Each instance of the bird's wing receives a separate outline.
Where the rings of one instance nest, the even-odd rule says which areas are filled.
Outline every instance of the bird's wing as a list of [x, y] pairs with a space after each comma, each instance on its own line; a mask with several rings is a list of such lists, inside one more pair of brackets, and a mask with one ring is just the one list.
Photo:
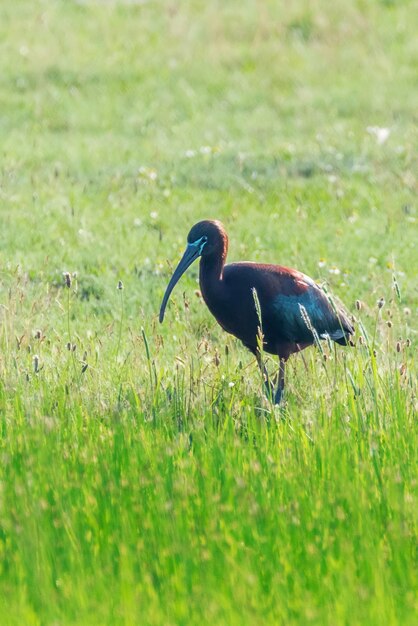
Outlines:
[[224, 270], [224, 279], [233, 304], [240, 307], [240, 316], [245, 315], [250, 309], [253, 316], [254, 310], [252, 289], [256, 290], [261, 307], [264, 328], [276, 328], [278, 333], [286, 340], [298, 343], [313, 342], [313, 330], [322, 338], [328, 335], [334, 341], [346, 343], [346, 337], [354, 332], [347, 315], [340, 304], [328, 298], [324, 291], [310, 278], [299, 271], [282, 266], [258, 264], [247, 262], [227, 264]]
[[312, 340], [315, 333], [321, 338], [328, 336], [334, 341], [346, 343], [348, 338], [354, 331], [347, 314], [337, 301], [327, 296], [321, 288], [309, 278], [302, 275], [299, 281], [299, 285], [305, 284], [305, 290], [301, 293], [284, 295], [279, 293], [274, 300], [274, 312], [277, 322], [281, 321], [283, 325], [283, 333], [286, 338], [293, 341], [300, 342]]

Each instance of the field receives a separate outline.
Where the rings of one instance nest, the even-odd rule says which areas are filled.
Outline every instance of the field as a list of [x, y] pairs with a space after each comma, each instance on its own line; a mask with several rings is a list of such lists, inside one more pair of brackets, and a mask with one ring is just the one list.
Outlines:
[[[418, 443], [417, 412], [418, 212], [417, 208], [418, 138], [418, 14], [413, 2], [392, 0], [240, 2], [20, 0], [0, 3], [0, 622], [2, 626], [178, 625], [253, 626], [415, 626], [418, 622]], [[229, 260], [257, 260], [298, 267], [337, 295], [356, 318], [356, 346], [307, 350], [289, 362], [285, 406], [275, 410], [264, 397], [254, 357], [217, 325], [199, 296], [197, 264], [185, 275], [172, 296], [163, 325], [158, 324], [158, 310], [168, 279], [184, 248], [189, 227], [202, 218], [222, 219], [230, 236]], [[272, 373], [278, 364], [267, 359]]]

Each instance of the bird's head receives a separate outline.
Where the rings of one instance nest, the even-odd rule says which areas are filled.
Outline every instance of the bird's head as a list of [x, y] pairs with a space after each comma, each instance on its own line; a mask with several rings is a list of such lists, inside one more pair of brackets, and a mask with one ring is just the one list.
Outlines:
[[199, 257], [207, 257], [218, 254], [224, 259], [227, 251], [227, 235], [221, 222], [213, 220], [204, 220], [195, 224], [191, 229], [187, 238], [187, 247], [167, 286], [160, 309], [159, 320], [161, 323], [164, 318], [165, 309], [170, 295], [174, 287], [180, 278], [190, 265]]

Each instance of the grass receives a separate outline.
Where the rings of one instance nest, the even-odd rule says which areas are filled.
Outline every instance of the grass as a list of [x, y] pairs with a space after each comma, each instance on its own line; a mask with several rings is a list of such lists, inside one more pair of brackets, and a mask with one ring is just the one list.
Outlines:
[[[0, 4], [0, 139], [1, 143], [0, 194], [0, 622], [7, 625], [134, 624], [149, 625], [413, 625], [417, 623], [417, 321], [417, 141], [416, 110], [417, 15], [412, 2], [245, 2], [21, 2]], [[219, 328], [197, 295], [197, 265], [175, 290], [162, 327], [156, 318], [163, 291], [192, 224], [204, 217], [221, 218], [230, 234], [230, 259], [264, 260], [296, 267], [323, 282], [356, 314], [358, 343], [354, 349], [311, 350], [289, 363], [286, 411], [274, 415], [263, 397], [260, 377], [251, 355]], [[389, 128], [389, 138], [380, 142], [378, 128]], [[71, 273], [71, 286], [66, 287], [62, 272]]]

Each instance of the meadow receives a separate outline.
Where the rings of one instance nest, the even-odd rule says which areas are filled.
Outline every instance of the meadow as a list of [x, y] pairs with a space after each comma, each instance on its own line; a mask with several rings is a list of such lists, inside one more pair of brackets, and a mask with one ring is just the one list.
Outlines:
[[[0, 625], [253, 626], [415, 626], [418, 622], [418, 528], [417, 329], [418, 15], [412, 1], [385, 0], [264, 2], [179, 0], [127, 1], [20, 0], [0, 3]], [[200, 297], [197, 264], [184, 276], [172, 296], [163, 325], [158, 324], [158, 310], [167, 281], [184, 248], [189, 227], [202, 218], [222, 219], [230, 236], [229, 259], [278, 263], [303, 270], [341, 299], [356, 319], [356, 347], [307, 350], [289, 362], [285, 405], [278, 411], [265, 398], [254, 357], [214, 321]]]

